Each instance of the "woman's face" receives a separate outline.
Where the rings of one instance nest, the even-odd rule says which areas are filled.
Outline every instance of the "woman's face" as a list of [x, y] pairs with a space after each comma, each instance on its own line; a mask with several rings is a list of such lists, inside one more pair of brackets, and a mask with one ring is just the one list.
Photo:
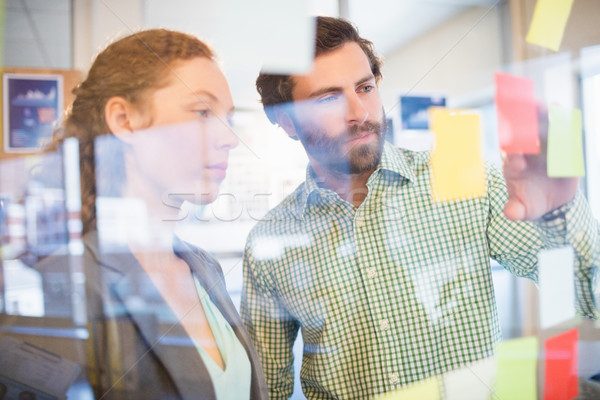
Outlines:
[[238, 144], [238, 140], [230, 125], [233, 111], [233, 103], [227, 81], [217, 65], [207, 58], [195, 58], [177, 63], [171, 68], [168, 85], [154, 92], [150, 99], [146, 117], [151, 119], [151, 124], [140, 131], [136, 131], [129, 140], [132, 157], [127, 160], [134, 163], [135, 170], [143, 178], [144, 184], [153, 186], [161, 195], [165, 204], [173, 204], [175, 198], [205, 204], [214, 201], [218, 193], [219, 187], [225, 176], [228, 163], [229, 151]]

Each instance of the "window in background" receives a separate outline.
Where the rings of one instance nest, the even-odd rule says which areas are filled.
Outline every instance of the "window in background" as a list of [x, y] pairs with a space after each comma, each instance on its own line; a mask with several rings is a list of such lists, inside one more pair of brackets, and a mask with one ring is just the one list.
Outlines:
[[585, 184], [587, 197], [595, 217], [600, 220], [600, 46], [593, 46], [582, 49], [581, 54], [581, 75], [582, 97], [582, 113], [584, 120], [584, 132], [586, 167], [586, 175]]

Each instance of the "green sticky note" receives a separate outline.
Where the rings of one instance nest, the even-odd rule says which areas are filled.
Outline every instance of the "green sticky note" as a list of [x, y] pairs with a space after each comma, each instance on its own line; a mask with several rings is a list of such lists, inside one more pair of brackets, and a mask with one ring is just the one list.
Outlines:
[[558, 51], [562, 40], [566, 24], [572, 8], [573, 0], [538, 0], [536, 4], [530, 28], [526, 38], [527, 42], [534, 44], [556, 51]]
[[567, 177], [584, 176], [584, 166], [582, 136], [582, 120], [581, 111], [577, 109], [570, 109], [558, 106], [551, 106], [549, 109], [549, 122], [547, 156], [547, 173], [549, 177]]
[[538, 341], [536, 337], [527, 337], [502, 342], [498, 345], [496, 354], [497, 366], [496, 382], [494, 390], [494, 399], [526, 400], [536, 400], [537, 396], [537, 371]]

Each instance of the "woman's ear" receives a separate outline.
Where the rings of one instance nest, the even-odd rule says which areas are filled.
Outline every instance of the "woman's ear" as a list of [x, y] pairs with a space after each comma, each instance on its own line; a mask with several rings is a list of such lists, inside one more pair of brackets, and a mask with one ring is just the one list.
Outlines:
[[135, 109], [130, 102], [123, 98], [117, 96], [109, 99], [106, 104], [104, 109], [105, 115], [105, 120], [111, 133], [120, 138], [124, 139], [136, 129], [136, 122], [138, 112]]

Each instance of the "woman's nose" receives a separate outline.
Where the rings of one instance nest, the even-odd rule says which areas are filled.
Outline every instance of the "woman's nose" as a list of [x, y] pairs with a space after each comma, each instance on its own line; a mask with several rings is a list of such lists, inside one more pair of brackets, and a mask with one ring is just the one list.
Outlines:
[[212, 143], [214, 147], [219, 148], [231, 149], [236, 147], [239, 143], [239, 137], [228, 118], [223, 116], [224, 117], [216, 117], [212, 124], [211, 124], [213, 132], [209, 135], [212, 139]]

